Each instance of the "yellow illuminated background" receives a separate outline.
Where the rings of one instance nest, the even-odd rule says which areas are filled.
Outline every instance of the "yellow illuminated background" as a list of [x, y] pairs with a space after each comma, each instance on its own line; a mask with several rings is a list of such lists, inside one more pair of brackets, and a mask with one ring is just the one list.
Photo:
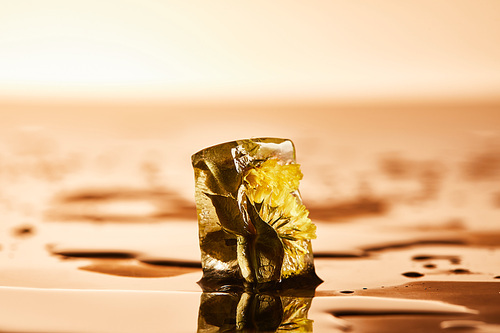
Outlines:
[[475, 1], [315, 1], [311, 2], [291, 1], [212, 2], [194, 1], [65, 1], [61, 0], [21, 1], [1, 1], [0, 24], [0, 92], [2, 97], [65, 97], [134, 99], [225, 98], [245, 97], [254, 98], [360, 99], [425, 98], [498, 98], [500, 83], [500, 4], [496, 0]]

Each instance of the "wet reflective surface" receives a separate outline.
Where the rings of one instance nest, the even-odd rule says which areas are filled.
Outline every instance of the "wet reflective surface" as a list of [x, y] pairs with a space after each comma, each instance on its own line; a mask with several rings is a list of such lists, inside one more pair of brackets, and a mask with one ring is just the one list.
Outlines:
[[[117, 123], [113, 112], [100, 109], [68, 116], [54, 108], [41, 114], [25, 108], [3, 122], [0, 147], [0, 270], [0, 332], [188, 332], [259, 331], [445, 332], [452, 331], [497, 332], [500, 327], [500, 211], [498, 202], [500, 174], [496, 157], [500, 150], [500, 120], [487, 110], [474, 108], [476, 118], [463, 119], [445, 110], [428, 113], [410, 113], [411, 123], [397, 113], [381, 111], [378, 126], [367, 120], [373, 113], [309, 112], [306, 120], [304, 110], [269, 113], [265, 109], [252, 111], [259, 116], [267, 115], [268, 122], [249, 121], [252, 130], [234, 127], [242, 120], [221, 109], [210, 117], [196, 109], [181, 113], [150, 110], [149, 114], [129, 112]], [[229, 292], [203, 293], [198, 283], [202, 276], [190, 155], [201, 147], [261, 133], [293, 138], [304, 176], [300, 192], [317, 228], [317, 239], [312, 241], [316, 272], [325, 281], [311, 294], [254, 294]], [[197, 115], [198, 126], [190, 120]]]

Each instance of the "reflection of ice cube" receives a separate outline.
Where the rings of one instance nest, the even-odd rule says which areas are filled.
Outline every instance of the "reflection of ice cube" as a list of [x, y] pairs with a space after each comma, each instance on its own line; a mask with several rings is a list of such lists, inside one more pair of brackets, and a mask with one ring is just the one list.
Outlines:
[[260, 332], [289, 331], [312, 332], [313, 326], [313, 322], [307, 318], [309, 309], [312, 301], [312, 297], [281, 296], [255, 293], [203, 293], [200, 300], [200, 308], [198, 320], [198, 332], [202, 332], [214, 330], [219, 331], [252, 331]]

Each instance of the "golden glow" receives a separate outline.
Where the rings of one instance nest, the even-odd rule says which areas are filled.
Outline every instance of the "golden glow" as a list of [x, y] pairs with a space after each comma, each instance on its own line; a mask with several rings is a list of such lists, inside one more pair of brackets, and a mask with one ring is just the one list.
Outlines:
[[276, 231], [284, 246], [285, 253], [282, 270], [282, 275], [286, 277], [303, 270], [305, 263], [304, 257], [307, 253], [307, 240], [316, 239], [316, 227], [308, 217], [309, 212], [298, 197], [298, 190], [299, 182], [302, 178], [299, 164], [280, 165], [276, 159], [269, 159], [255, 168], [250, 169], [244, 177], [244, 182], [247, 195], [252, 202], [262, 204], [259, 214], [263, 220], [271, 225]]
[[315, 1], [306, 3], [283, 1], [264, 2], [188, 1], [70, 1], [58, 0], [36, 1], [21, 0], [17, 1], [0, 0], [0, 90], [3, 97], [32, 95], [96, 97], [146, 97], [163, 98], [196, 96], [207, 97], [250, 96], [271, 97], [344, 97], [404, 96], [498, 96], [500, 84], [500, 22], [496, 16], [500, 9], [500, 2], [493, 0], [478, 2], [468, 0], [448, 1]]

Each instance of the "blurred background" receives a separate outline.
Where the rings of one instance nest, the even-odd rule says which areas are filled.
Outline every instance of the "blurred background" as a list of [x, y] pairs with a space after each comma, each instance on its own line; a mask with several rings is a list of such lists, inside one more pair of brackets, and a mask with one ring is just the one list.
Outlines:
[[[143, 330], [147, 323], [164, 330], [164, 316], [174, 303], [176, 319], [165, 322], [192, 333], [196, 328], [200, 287], [196, 283], [201, 276], [191, 155], [206, 147], [235, 139], [268, 136], [293, 140], [304, 177], [299, 188], [319, 236], [313, 241], [318, 275], [325, 281], [319, 288], [323, 296], [374, 290], [376, 295], [446, 300], [480, 310], [482, 321], [498, 323], [497, 289], [481, 282], [500, 280], [500, 1], [496, 0], [351, 0], [275, 1], [45, 0], [0, 0], [0, 290], [6, 313], [0, 324], [5, 331], [90, 331], [107, 331], [102, 327], [124, 327], [118, 331]], [[141, 301], [106, 296], [108, 290], [191, 291], [176, 298], [163, 293], [161, 306], [149, 292]], [[408, 331], [407, 326], [423, 327], [423, 316], [402, 317], [399, 327], [390, 316], [370, 318], [387, 326], [374, 331]], [[65, 289], [71, 300], [65, 303], [53, 298], [34, 298], [40, 290], [33, 289], [22, 298], [24, 287]], [[474, 285], [441, 284], [430, 293], [423, 281], [481, 281]], [[72, 289], [90, 289], [91, 303]], [[407, 296], [397, 286], [417, 281]], [[438, 330], [442, 317], [432, 316], [433, 331]], [[53, 329], [64, 319], [68, 327]]]
[[394, 224], [413, 224], [421, 228], [445, 228], [486, 231], [499, 228], [500, 206], [500, 2], [495, 0], [475, 1], [318, 1], [308, 2], [272, 1], [233, 2], [219, 1], [126, 1], [0, 0], [0, 199], [3, 235], [28, 233], [44, 221], [153, 222], [172, 218], [195, 221], [191, 154], [205, 147], [241, 138], [266, 136], [291, 138], [295, 144], [304, 175], [300, 190], [313, 219], [332, 222], [368, 216], [390, 216]]
[[229, 4], [223, 1], [215, 1], [209, 4], [199, 1], [182, 2], [178, 1], [76, 1], [48, 0], [43, 2], [23, 0], [15, 2], [2, 1], [0, 44], [1, 48], [0, 86], [3, 98], [36, 99], [104, 99], [115, 102], [131, 101], [214, 100], [218, 102], [227, 100], [346, 101], [449, 99], [498, 99], [500, 59], [498, 1], [408, 1], [403, 4], [397, 1], [316, 1], [306, 4], [284, 1]]

